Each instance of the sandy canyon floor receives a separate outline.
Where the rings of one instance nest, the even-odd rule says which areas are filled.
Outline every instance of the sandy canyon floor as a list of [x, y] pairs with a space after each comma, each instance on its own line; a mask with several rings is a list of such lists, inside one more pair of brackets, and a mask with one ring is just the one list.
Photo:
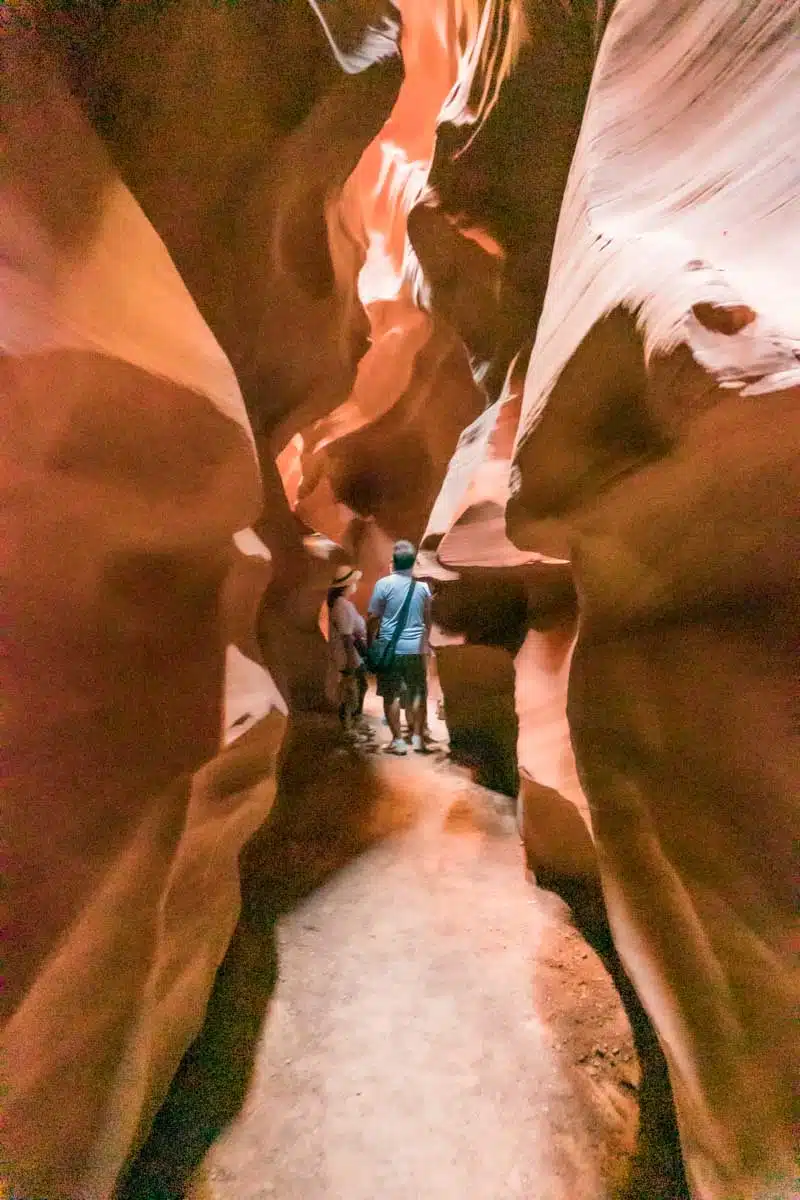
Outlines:
[[434, 753], [393, 759], [380, 751], [387, 737], [372, 695], [367, 701], [370, 733], [361, 750], [409, 805], [410, 818], [380, 837], [279, 920], [278, 928], [279, 979], [266, 1016], [243, 1110], [209, 1155], [194, 1190], [200, 1200], [445, 1200], [602, 1200], [614, 1196], [634, 1143], [638, 1071], [629, 1028], [612, 985], [599, 961], [567, 919], [565, 907], [526, 878], [523, 854], [510, 801], [476, 785], [447, 756], [446, 727], [433, 719]]

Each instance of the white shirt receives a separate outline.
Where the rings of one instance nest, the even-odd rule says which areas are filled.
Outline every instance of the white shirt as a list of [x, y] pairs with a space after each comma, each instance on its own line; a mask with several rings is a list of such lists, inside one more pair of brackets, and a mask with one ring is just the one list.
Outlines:
[[[339, 596], [330, 610], [329, 633], [329, 644], [334, 662], [338, 670], [344, 670], [349, 666], [347, 650], [343, 638], [349, 636], [356, 636], [366, 639], [366, 626], [363, 618], [351, 601], [343, 596]], [[360, 665], [361, 659], [354, 649], [355, 656]]]

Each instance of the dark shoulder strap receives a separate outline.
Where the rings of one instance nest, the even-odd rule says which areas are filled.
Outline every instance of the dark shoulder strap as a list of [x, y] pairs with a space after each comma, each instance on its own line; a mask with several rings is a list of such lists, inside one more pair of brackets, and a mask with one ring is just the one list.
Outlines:
[[412, 595], [416, 585], [416, 580], [412, 579], [401, 609], [398, 615], [397, 623], [387, 650], [387, 657], [393, 654], [397, 644], [407, 622]]

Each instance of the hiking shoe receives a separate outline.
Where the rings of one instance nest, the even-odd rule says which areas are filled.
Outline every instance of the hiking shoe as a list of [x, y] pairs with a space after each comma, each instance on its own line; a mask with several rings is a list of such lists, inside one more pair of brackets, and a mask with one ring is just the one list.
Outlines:
[[386, 748], [386, 752], [397, 755], [402, 756], [406, 755], [407, 751], [407, 743], [402, 739], [393, 739]]
[[412, 738], [412, 748], [415, 752], [423, 754], [430, 753], [422, 737], [418, 735], [414, 735]]

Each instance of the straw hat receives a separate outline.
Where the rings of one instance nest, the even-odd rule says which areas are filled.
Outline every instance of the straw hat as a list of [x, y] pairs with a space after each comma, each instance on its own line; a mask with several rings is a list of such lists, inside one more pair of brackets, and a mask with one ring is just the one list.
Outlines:
[[347, 565], [342, 565], [337, 569], [330, 587], [334, 588], [346, 586], [352, 583], [356, 582], [362, 578], [362, 572]]

